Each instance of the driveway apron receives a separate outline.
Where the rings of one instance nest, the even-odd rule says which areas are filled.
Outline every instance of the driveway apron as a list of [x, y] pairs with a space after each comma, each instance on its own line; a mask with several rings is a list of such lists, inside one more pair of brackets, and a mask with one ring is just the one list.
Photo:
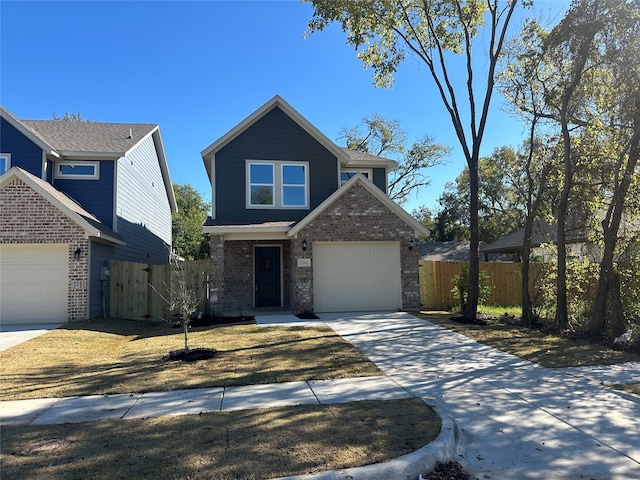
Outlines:
[[545, 368], [478, 343], [468, 338], [403, 312], [383, 314], [320, 314], [321, 318], [340, 335], [358, 348], [392, 379], [415, 395], [434, 399], [447, 409], [457, 423], [461, 433], [460, 461], [476, 478], [513, 479], [640, 479], [640, 400], [570, 373]]

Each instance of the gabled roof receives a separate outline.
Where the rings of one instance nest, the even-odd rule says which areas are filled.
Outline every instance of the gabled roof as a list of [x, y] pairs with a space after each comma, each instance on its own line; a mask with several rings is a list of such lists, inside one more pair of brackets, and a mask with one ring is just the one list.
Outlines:
[[362, 164], [370, 165], [378, 163], [382, 166], [386, 166], [391, 170], [397, 167], [397, 162], [357, 151], [339, 147], [327, 137], [281, 97], [276, 94], [275, 96], [205, 149], [201, 153], [209, 177], [211, 180], [211, 159], [215, 154], [258, 121], [268, 113], [275, 108], [279, 108], [318, 142], [339, 159], [342, 165], [351, 163], [355, 166]]
[[363, 175], [358, 173], [343, 185], [311, 212], [296, 224], [287, 234], [290, 238], [294, 236], [316, 218], [356, 184], [360, 184], [370, 193], [399, 217], [413, 229], [416, 236], [429, 236], [429, 230], [421, 224], [413, 217], [391, 199]]
[[455, 261], [468, 262], [470, 257], [470, 241], [455, 242], [451, 241], [449, 242], [420, 242], [417, 246], [419, 254], [419, 258], [422, 260], [441, 261]]
[[35, 132], [7, 110], [4, 107], [0, 106], [0, 117], [4, 118], [4, 119], [21, 133], [49, 155], [58, 156], [58, 153], [54, 151], [54, 148]]
[[61, 155], [65, 157], [93, 157], [117, 159], [124, 156], [134, 148], [142, 141], [159, 128], [157, 124], [118, 123], [82, 122], [51, 120], [22, 120], [21, 122], [49, 144]]
[[172, 213], [177, 210], [177, 205], [158, 124], [87, 122], [82, 122], [55, 120], [19, 120], [4, 108], [0, 106], [0, 115], [19, 131], [33, 142], [47, 154], [57, 158], [76, 159], [116, 160], [125, 156], [150, 136], [153, 136], [165, 187]]
[[360, 166], [370, 166], [378, 164], [381, 166], [387, 167], [390, 171], [398, 167], [398, 163], [394, 160], [376, 156], [363, 152], [342, 147], [339, 147], [342, 149], [349, 159], [347, 166], [351, 166], [355, 167]]
[[[524, 227], [479, 249], [483, 253], [509, 253], [520, 252], [522, 248], [524, 237]], [[557, 240], [557, 224], [543, 221], [537, 221], [533, 223], [532, 232], [532, 238], [531, 247], [537, 247], [546, 243], [555, 243]], [[578, 229], [571, 229], [566, 232], [567, 237], [566, 239], [568, 243], [577, 243], [585, 241], [585, 234]]]
[[90, 236], [103, 239], [109, 242], [124, 245], [126, 244], [122, 238], [116, 233], [97, 219], [94, 215], [88, 212], [72, 199], [52, 186], [47, 182], [18, 167], [12, 167], [0, 177], [0, 188], [17, 178], [41, 195], [55, 207], [63, 213], [83, 229]]

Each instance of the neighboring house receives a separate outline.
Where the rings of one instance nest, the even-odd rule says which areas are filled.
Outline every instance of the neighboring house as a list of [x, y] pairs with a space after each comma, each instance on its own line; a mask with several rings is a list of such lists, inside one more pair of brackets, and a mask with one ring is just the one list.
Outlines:
[[212, 214], [202, 229], [211, 239], [210, 301], [213, 312], [236, 313], [275, 307], [295, 312], [364, 311], [410, 309], [419, 308], [418, 251], [415, 247], [419, 237], [428, 235], [428, 231], [387, 196], [387, 176], [398, 164], [394, 161], [338, 147], [278, 95], [269, 101], [201, 153], [212, 187]]
[[[557, 240], [557, 224], [541, 221], [536, 221], [533, 225], [532, 232], [531, 257], [545, 262], [555, 257], [555, 253], [545, 245], [555, 244]], [[521, 229], [480, 248], [480, 253], [484, 255], [486, 262], [496, 255], [509, 255], [520, 261], [525, 229]], [[586, 235], [579, 229], [567, 230], [566, 239], [567, 254], [569, 258], [586, 258], [592, 261], [598, 261], [599, 254], [597, 249], [586, 241]]]
[[[470, 241], [463, 241], [459, 242], [420, 242], [418, 245], [419, 256], [420, 260], [439, 261], [464, 262], [469, 262], [470, 245]], [[485, 244], [481, 241], [480, 245], [481, 247]]]
[[168, 263], [171, 240], [171, 213], [177, 209], [158, 125], [144, 124], [20, 120], [0, 106], [0, 323], [53, 323], [80, 320], [108, 314], [109, 302], [108, 264], [113, 259], [157, 264]]

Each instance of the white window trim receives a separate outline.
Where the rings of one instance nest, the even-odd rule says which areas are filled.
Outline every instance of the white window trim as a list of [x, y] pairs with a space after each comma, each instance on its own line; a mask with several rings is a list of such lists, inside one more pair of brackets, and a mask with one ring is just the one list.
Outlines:
[[[259, 161], [246, 161], [246, 202], [247, 208], [254, 208], [259, 209], [268, 208], [274, 208], [276, 205], [276, 176], [277, 174], [275, 166], [273, 162]], [[273, 174], [273, 183], [251, 183], [251, 165], [271, 165]], [[251, 186], [271, 186], [273, 189], [273, 196], [271, 204], [251, 204]]]
[[[54, 168], [54, 179], [67, 179], [90, 180], [95, 180], [99, 179], [100, 171], [100, 165], [99, 161], [56, 161]], [[79, 166], [94, 165], [94, 175], [84, 175], [62, 174], [59, 173], [59, 167], [62, 165], [68, 165]]]
[[370, 181], [373, 181], [373, 173], [372, 169], [347, 168], [341, 169], [341, 170], [339, 175], [340, 185], [342, 185], [347, 182], [341, 179], [341, 174], [344, 173], [365, 173], [369, 176], [366, 178]]
[[9, 153], [0, 153], [0, 157], [4, 157], [6, 160], [5, 170], [2, 172], [0, 172], [0, 174], [2, 174], [9, 170], [11, 167], [11, 154]]
[[[304, 209], [308, 208], [309, 200], [308, 190], [309, 190], [308, 162], [282, 162], [279, 167], [280, 173], [280, 192], [281, 190], [280, 199], [282, 208]], [[285, 184], [283, 180], [284, 176], [283, 170], [287, 166], [304, 166], [304, 185], [292, 184]], [[285, 187], [293, 187], [297, 188], [304, 187], [304, 205], [284, 205], [284, 191]]]
[[[246, 177], [245, 181], [246, 197], [246, 209], [283, 209], [300, 210], [309, 208], [309, 162], [281, 161], [251, 160], [246, 160]], [[284, 166], [305, 166], [305, 204], [301, 205], [289, 206], [283, 205], [283, 192], [284, 186], [282, 180], [282, 172]], [[250, 182], [250, 171], [251, 165], [272, 165], [274, 174], [273, 193], [273, 203], [268, 205], [256, 205], [251, 203], [251, 186], [259, 186], [257, 185], [271, 186], [271, 184], [259, 184]]]

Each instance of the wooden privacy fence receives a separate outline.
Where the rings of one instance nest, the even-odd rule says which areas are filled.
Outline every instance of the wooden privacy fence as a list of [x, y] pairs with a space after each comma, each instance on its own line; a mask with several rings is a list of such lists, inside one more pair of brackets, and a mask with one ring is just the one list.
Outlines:
[[199, 311], [209, 312], [209, 274], [210, 264], [209, 260], [179, 262], [178, 268], [182, 269], [179, 273], [175, 271], [176, 266], [171, 264], [161, 265], [153, 265], [133, 262], [115, 261], [110, 261], [110, 316], [117, 318], [170, 320], [171, 314], [167, 300], [170, 300], [170, 286], [176, 282], [178, 275], [184, 275], [187, 288], [195, 292], [200, 300]]
[[[420, 301], [424, 308], [431, 310], [448, 310], [459, 304], [452, 291], [454, 286], [453, 281], [455, 276], [459, 274], [465, 262], [422, 261], [419, 262], [420, 288]], [[488, 283], [491, 287], [491, 294], [485, 304], [496, 306], [520, 306], [522, 301], [521, 288], [521, 263], [502, 263], [480, 262], [480, 270], [487, 273], [489, 277]], [[535, 290], [542, 271], [543, 264], [530, 264], [530, 291]]]

